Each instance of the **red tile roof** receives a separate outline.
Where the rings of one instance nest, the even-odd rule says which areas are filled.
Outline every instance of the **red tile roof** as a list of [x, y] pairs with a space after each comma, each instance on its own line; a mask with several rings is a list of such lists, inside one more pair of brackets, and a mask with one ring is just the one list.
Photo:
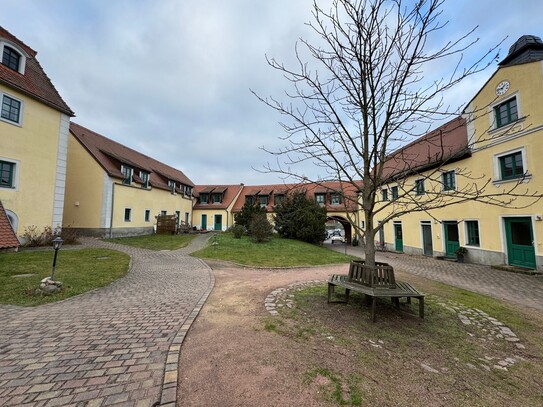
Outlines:
[[35, 57], [37, 53], [2, 27], [0, 25], [0, 38], [17, 46], [26, 53], [26, 63], [24, 75], [15, 71], [0, 63], [0, 82], [45, 104], [53, 108], [70, 116], [74, 116], [74, 112], [69, 107], [63, 100], [54, 86]]
[[20, 245], [15, 233], [12, 228], [4, 209], [1, 200], [0, 203], [0, 249], [5, 249], [18, 248]]
[[[325, 182], [313, 183], [291, 184], [263, 185], [253, 186], [245, 186], [233, 207], [232, 212], [239, 212], [245, 203], [247, 196], [269, 196], [268, 204], [265, 209], [269, 212], [273, 212], [275, 204], [275, 195], [283, 195], [293, 191], [301, 191], [305, 190], [306, 196], [311, 199], [314, 199], [316, 193], [327, 193], [325, 206], [328, 212], [339, 212], [352, 211], [357, 209], [357, 193], [360, 185], [347, 182], [333, 181], [323, 181]], [[332, 205], [330, 202], [330, 195], [336, 192], [341, 192], [348, 198], [340, 204]]]
[[194, 196], [198, 196], [203, 193], [213, 194], [214, 193], [223, 193], [223, 200], [219, 203], [214, 203], [202, 204], [198, 201], [193, 207], [193, 209], [224, 209], [228, 208], [236, 197], [240, 190], [244, 186], [241, 184], [237, 184], [235, 185], [200, 185], [195, 187], [194, 192]]
[[461, 117], [457, 117], [420, 138], [390, 154], [384, 163], [383, 171], [381, 179], [386, 182], [397, 177], [401, 177], [420, 172], [446, 162], [452, 162], [467, 156], [470, 154], [468, 143], [466, 121]]
[[168, 180], [172, 180], [190, 187], [194, 187], [194, 183], [181, 171], [160, 162], [88, 129], [75, 123], [70, 122], [70, 132], [83, 146], [111, 177], [121, 179], [125, 178], [120, 169], [122, 164], [132, 167], [134, 170], [135, 179], [139, 179], [139, 175], [138, 170], [142, 170], [150, 173], [150, 183], [152, 187], [169, 190]]

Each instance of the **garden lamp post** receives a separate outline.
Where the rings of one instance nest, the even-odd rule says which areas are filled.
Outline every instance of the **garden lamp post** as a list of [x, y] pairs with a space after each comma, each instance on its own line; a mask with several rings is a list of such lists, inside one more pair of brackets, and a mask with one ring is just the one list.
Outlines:
[[57, 235], [57, 237], [53, 239], [52, 244], [53, 242], [53, 248], [55, 252], [54, 254], [54, 258], [52, 268], [51, 280], [54, 281], [54, 276], [57, 258], [58, 251], [62, 245], [63, 241], [61, 237]]

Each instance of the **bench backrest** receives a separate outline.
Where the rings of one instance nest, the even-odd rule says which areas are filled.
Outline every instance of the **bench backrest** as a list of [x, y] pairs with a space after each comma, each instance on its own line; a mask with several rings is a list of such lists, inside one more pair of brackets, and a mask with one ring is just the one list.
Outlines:
[[393, 267], [386, 263], [375, 262], [375, 266], [368, 266], [364, 264], [364, 261], [354, 261], [350, 264], [348, 281], [364, 285], [369, 287], [392, 288], [396, 288], [396, 286]]

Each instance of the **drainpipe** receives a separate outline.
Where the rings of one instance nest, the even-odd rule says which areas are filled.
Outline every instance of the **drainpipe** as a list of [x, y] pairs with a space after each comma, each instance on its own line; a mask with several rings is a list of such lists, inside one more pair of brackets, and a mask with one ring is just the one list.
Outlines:
[[226, 214], [226, 230], [228, 230], [229, 224], [228, 214], [228, 210], [226, 209], [224, 209], [224, 210]]
[[112, 193], [111, 206], [110, 221], [109, 234], [109, 238], [112, 238], [113, 236], [112, 232], [113, 226], [113, 222], [114, 204], [114, 192], [116, 183], [114, 181], [112, 184]]

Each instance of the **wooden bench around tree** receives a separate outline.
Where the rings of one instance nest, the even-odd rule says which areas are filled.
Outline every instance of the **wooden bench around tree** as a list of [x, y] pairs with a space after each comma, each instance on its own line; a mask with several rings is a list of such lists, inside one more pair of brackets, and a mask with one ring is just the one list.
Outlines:
[[400, 298], [406, 298], [407, 303], [411, 303], [411, 298], [417, 298], [419, 305], [419, 314], [420, 318], [424, 318], [424, 295], [418, 291], [409, 284], [404, 282], [398, 282], [395, 280], [393, 268], [386, 263], [376, 262], [376, 266], [366, 266], [363, 261], [351, 261], [348, 275], [331, 275], [328, 281], [328, 303], [332, 302], [331, 298], [335, 291], [335, 287], [341, 287], [345, 289], [345, 301], [334, 301], [337, 302], [348, 302], [349, 296], [351, 290], [365, 294], [367, 299], [371, 301], [371, 318], [374, 323], [376, 319], [375, 312], [376, 302], [377, 298], [390, 298], [396, 307], [399, 308], [399, 302]]

